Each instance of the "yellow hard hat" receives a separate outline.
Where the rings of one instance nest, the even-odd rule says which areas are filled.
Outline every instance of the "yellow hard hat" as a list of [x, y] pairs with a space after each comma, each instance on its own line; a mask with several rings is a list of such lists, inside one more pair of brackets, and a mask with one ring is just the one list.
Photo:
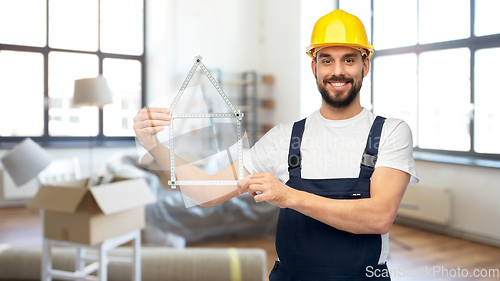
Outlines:
[[333, 11], [319, 19], [316, 23], [313, 30], [311, 38], [311, 45], [306, 47], [306, 52], [310, 57], [314, 59], [314, 50], [319, 47], [336, 46], [344, 46], [365, 49], [369, 59], [373, 53], [373, 47], [368, 40], [368, 38], [363, 24], [359, 18], [342, 10], [338, 9]]

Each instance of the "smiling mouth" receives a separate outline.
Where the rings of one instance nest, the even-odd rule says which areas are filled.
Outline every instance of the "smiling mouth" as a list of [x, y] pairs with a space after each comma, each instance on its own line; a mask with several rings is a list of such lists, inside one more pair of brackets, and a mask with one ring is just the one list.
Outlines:
[[344, 86], [349, 82], [329, 82], [329, 84], [336, 87], [340, 87]]
[[338, 90], [342, 90], [346, 88], [346, 86], [351, 82], [347, 81], [344, 81], [346, 82], [328, 82], [328, 84], [332, 86], [333, 89]]

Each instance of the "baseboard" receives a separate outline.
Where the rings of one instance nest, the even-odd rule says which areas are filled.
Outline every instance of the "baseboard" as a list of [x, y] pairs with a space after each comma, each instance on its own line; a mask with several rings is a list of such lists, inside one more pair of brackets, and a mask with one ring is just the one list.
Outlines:
[[500, 247], [500, 240], [494, 238], [472, 233], [440, 225], [436, 225], [429, 223], [407, 218], [401, 217], [396, 217], [395, 222], [396, 223], [413, 227], [428, 231], [450, 236], [460, 238], [493, 246]]
[[31, 200], [27, 199], [22, 199], [24, 200], [14, 200], [0, 201], [0, 208], [3, 207], [15, 207], [26, 206], [29, 202]]

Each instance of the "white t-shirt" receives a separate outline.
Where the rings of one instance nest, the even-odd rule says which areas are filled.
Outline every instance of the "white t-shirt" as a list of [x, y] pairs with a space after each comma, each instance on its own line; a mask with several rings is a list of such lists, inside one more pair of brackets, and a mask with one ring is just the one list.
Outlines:
[[[344, 120], [329, 120], [324, 118], [318, 110], [312, 113], [306, 120], [301, 146], [302, 166], [301, 174], [304, 179], [313, 179], [356, 178], [359, 176], [361, 158], [364, 151], [371, 126], [377, 116], [364, 108], [361, 113], [352, 118]], [[289, 180], [288, 167], [288, 155], [293, 122], [278, 124], [258, 141], [244, 156], [243, 165], [250, 173], [271, 172], [281, 181], [285, 183]], [[390, 167], [411, 174], [410, 185], [417, 184], [419, 180], [416, 171], [413, 155], [412, 133], [409, 127], [403, 120], [387, 118], [383, 126], [380, 139], [378, 157], [375, 168], [380, 167]]]

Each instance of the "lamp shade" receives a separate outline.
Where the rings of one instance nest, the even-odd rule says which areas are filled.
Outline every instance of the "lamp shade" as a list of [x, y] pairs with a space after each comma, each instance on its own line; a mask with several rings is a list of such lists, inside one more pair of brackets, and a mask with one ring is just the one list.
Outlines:
[[96, 106], [101, 107], [107, 104], [112, 103], [112, 95], [106, 79], [102, 75], [94, 78], [88, 78], [75, 80], [74, 88], [73, 105], [76, 106]]
[[53, 161], [53, 157], [49, 154], [40, 146], [31, 139], [27, 138], [8, 151], [1, 159], [4, 168], [9, 174], [17, 186], [20, 186], [26, 183], [35, 177]]

